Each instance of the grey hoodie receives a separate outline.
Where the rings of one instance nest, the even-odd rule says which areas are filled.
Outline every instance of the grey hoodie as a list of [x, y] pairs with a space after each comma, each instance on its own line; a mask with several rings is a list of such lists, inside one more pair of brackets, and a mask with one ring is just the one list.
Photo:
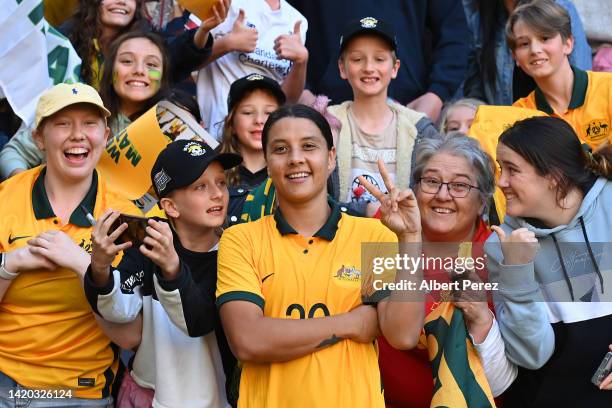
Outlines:
[[527, 406], [567, 406], [612, 407], [612, 392], [599, 390], [589, 381], [612, 342], [612, 182], [599, 177], [584, 198], [579, 211], [569, 224], [549, 229], [536, 228], [524, 219], [506, 216], [502, 229], [508, 234], [513, 230], [524, 227], [534, 232], [541, 246], [533, 262], [522, 265], [504, 265], [498, 234], [492, 234], [486, 244], [486, 251], [490, 281], [499, 283], [499, 291], [493, 293], [497, 317], [509, 359], [521, 367], [517, 381], [512, 387], [524, 400], [516, 405]]

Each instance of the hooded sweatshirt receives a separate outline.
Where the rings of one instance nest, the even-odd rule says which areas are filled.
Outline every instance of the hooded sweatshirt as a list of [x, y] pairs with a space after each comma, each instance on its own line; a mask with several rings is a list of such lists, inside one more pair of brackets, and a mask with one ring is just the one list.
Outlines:
[[521, 265], [504, 265], [498, 234], [492, 234], [486, 244], [490, 281], [499, 283], [498, 291], [493, 294], [500, 328], [509, 358], [520, 366], [517, 379], [505, 394], [505, 407], [612, 407], [612, 392], [599, 390], [590, 380], [604, 357], [612, 340], [612, 182], [599, 177], [586, 194], [577, 214], [568, 224], [548, 229], [535, 227], [525, 219], [506, 216], [502, 229], [508, 235], [515, 229], [526, 228], [535, 233], [540, 247], [533, 262]]

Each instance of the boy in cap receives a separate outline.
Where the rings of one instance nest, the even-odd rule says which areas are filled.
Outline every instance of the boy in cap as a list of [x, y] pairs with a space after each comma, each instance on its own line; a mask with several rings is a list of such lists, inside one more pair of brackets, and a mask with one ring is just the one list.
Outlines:
[[[2, 216], [0, 227], [0, 405], [25, 403], [37, 407], [56, 406], [53, 398], [61, 398], [63, 406], [102, 407], [112, 406], [111, 388], [119, 365], [117, 349], [105, 334], [112, 325], [104, 324], [99, 327], [84, 296], [81, 281], [90, 261], [92, 219], [112, 207], [127, 213], [139, 213], [134, 205], [110, 190], [94, 169], [110, 134], [105, 119], [110, 115], [96, 91], [86, 84], [58, 84], [40, 96], [36, 110], [34, 140], [47, 156], [47, 164], [28, 170], [0, 184], [0, 212]], [[28, 394], [24, 389], [35, 390]]]
[[377, 166], [378, 158], [382, 159], [391, 176], [391, 180], [400, 188], [406, 188], [409, 184], [413, 155], [413, 148], [420, 137], [434, 137], [438, 134], [430, 120], [423, 114], [388, 99], [388, 88], [390, 83], [397, 75], [400, 63], [396, 56], [397, 44], [393, 27], [389, 24], [373, 17], [365, 17], [347, 24], [340, 39], [340, 56], [338, 62], [341, 77], [351, 85], [354, 99], [328, 108], [330, 113], [337, 117], [342, 124], [337, 143], [337, 157], [341, 201], [377, 201], [359, 181], [358, 177], [363, 176], [375, 186], [384, 191], [385, 187]]
[[[225, 390], [224, 366], [229, 371], [233, 366], [232, 357], [220, 327], [215, 302], [217, 249], [219, 238], [219, 228], [224, 224], [229, 199], [225, 171], [241, 163], [241, 157], [231, 153], [220, 154], [202, 142], [193, 140], [180, 140], [171, 143], [160, 153], [151, 171], [152, 182], [169, 222], [149, 218], [142, 246], [130, 248], [131, 242], [118, 244], [113, 243], [128, 226], [123, 224], [114, 230], [110, 229], [120, 213], [108, 210], [100, 219], [93, 232], [93, 247], [91, 264], [85, 278], [85, 290], [91, 307], [106, 320], [119, 323], [132, 321], [143, 313], [142, 340], [135, 356], [131, 373], [125, 377], [119, 396], [119, 403], [128, 406], [140, 406], [140, 402], [130, 401], [135, 395], [156, 406], [173, 407], [213, 407], [228, 406]], [[125, 254], [118, 266], [111, 270], [111, 263], [116, 253], [123, 250]]]

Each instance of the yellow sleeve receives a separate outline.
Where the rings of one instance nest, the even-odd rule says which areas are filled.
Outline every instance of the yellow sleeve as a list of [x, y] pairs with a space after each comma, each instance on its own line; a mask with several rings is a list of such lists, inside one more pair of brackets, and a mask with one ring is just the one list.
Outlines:
[[217, 301], [217, 308], [228, 301], [239, 300], [248, 301], [257, 304], [263, 311], [265, 301], [261, 289], [261, 277], [255, 265], [253, 254], [254, 248], [252, 238], [253, 234], [248, 234], [248, 229], [257, 224], [241, 224], [228, 229], [223, 234], [220, 241], [218, 253]]

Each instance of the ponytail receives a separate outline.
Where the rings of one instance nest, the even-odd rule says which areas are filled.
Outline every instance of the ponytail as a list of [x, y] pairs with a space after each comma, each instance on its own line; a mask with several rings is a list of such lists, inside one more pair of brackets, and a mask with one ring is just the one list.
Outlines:
[[612, 144], [609, 142], [605, 142], [605, 144], [597, 149], [590, 157], [589, 164], [588, 162], [587, 168], [595, 174], [599, 176], [607, 178], [608, 180], [612, 180]]

